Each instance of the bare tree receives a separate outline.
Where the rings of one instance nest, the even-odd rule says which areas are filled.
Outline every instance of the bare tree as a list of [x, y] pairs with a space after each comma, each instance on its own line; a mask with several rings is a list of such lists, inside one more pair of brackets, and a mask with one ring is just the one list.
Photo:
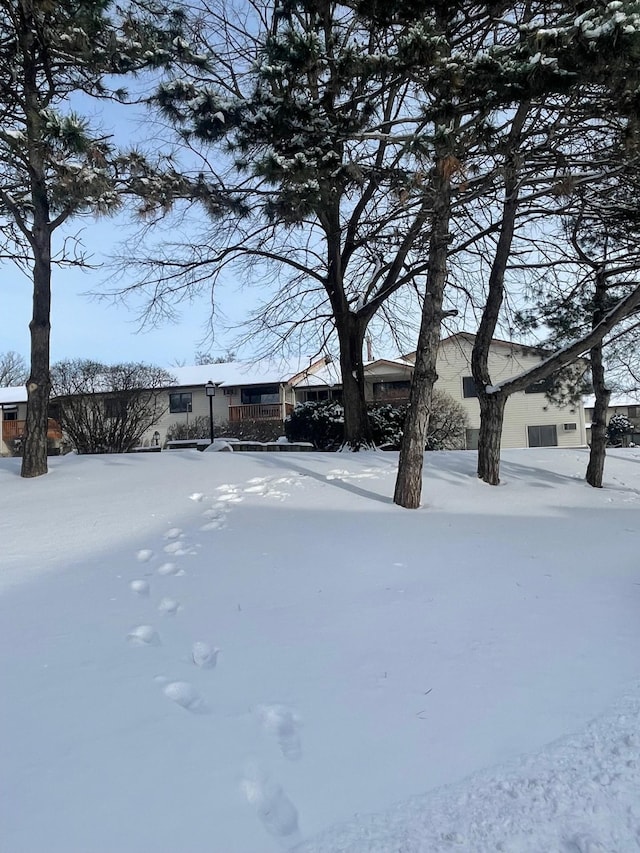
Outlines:
[[144, 434], [154, 426], [167, 411], [169, 399], [165, 389], [175, 383], [175, 378], [163, 369], [141, 363], [129, 363], [106, 365], [88, 360], [75, 359], [54, 364], [51, 371], [53, 396], [57, 418], [67, 439], [80, 454], [127, 452], [139, 444]]
[[27, 365], [23, 357], [14, 351], [8, 351], [0, 355], [0, 387], [6, 387], [22, 385], [26, 382], [28, 371]]

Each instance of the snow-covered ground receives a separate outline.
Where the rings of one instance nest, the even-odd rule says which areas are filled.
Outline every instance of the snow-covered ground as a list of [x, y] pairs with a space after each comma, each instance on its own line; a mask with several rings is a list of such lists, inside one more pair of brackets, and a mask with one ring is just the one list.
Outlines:
[[426, 454], [424, 508], [409, 512], [391, 504], [397, 454], [171, 453], [55, 459], [47, 478], [21, 480], [18, 460], [0, 460], [0, 852], [5, 853], [259, 853], [295, 849], [305, 853], [438, 853], [444, 851], [543, 853], [626, 853], [640, 849], [640, 450], [612, 451], [607, 462], [605, 490], [585, 486], [586, 450], [505, 451], [500, 488], [476, 481], [474, 453]]

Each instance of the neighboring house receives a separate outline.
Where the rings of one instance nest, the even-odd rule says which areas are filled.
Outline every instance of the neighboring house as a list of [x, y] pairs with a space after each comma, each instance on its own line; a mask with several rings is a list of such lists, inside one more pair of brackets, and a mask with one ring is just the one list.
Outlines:
[[[209, 417], [209, 402], [204, 389], [208, 381], [214, 383], [213, 414], [217, 434], [226, 424], [246, 420], [269, 420], [282, 422], [297, 403], [330, 399], [341, 400], [342, 392], [338, 362], [327, 356], [307, 364], [301, 361], [287, 362], [226, 363], [172, 369], [178, 383], [167, 391], [167, 412], [144, 441], [164, 445], [168, 428], [176, 423], [188, 423], [197, 416]], [[585, 417], [582, 406], [560, 406], [548, 401], [545, 394], [548, 383], [542, 382], [510, 397], [506, 407], [502, 444], [506, 448], [550, 446], [570, 447], [586, 445]], [[470, 366], [474, 335], [467, 333], [458, 333], [441, 340], [437, 365], [439, 377], [436, 387], [450, 395], [464, 407], [469, 419], [466, 439], [467, 449], [476, 449], [480, 422], [479, 408]], [[368, 400], [375, 402], [407, 402], [414, 360], [414, 353], [395, 359], [378, 359], [365, 364], [365, 392]], [[492, 379], [496, 381], [519, 374], [540, 362], [542, 356], [539, 349], [501, 340], [494, 340], [489, 362]]]
[[[586, 445], [586, 436], [584, 410], [582, 406], [561, 406], [548, 401], [545, 394], [548, 382], [540, 382], [510, 396], [506, 405], [501, 444], [502, 448], [515, 448], [549, 446], [569, 447]], [[471, 356], [475, 335], [461, 331], [441, 341], [437, 361], [438, 380], [436, 387], [452, 396], [463, 405], [469, 420], [466, 443], [468, 449], [476, 449], [480, 424], [480, 411], [471, 370]], [[518, 375], [539, 363], [543, 357], [539, 349], [516, 343], [495, 339], [492, 344], [489, 360], [489, 372], [494, 383]], [[404, 357], [410, 361], [414, 361], [414, 353]]]
[[[27, 392], [24, 386], [0, 388], [0, 456], [8, 456], [12, 454], [17, 445], [21, 442], [25, 427], [27, 403]], [[48, 437], [52, 450], [56, 450], [62, 437], [59, 425], [55, 420], [49, 419]]]
[[[634, 427], [634, 432], [628, 436], [628, 441], [634, 444], [640, 445], [640, 393], [630, 393], [626, 394], [612, 394], [610, 398], [609, 405], [607, 412], [607, 424], [613, 414], [620, 414], [626, 416]], [[587, 426], [587, 436], [590, 441], [590, 429], [595, 403], [595, 398], [592, 396], [586, 398], [584, 403]]]
[[327, 384], [335, 378], [329, 366], [331, 362], [327, 356], [314, 361], [304, 360], [265, 361], [252, 363], [234, 362], [176, 368], [170, 369], [177, 381], [176, 385], [166, 389], [166, 412], [150, 433], [145, 436], [145, 443], [164, 445], [169, 428], [177, 424], [187, 425], [197, 417], [209, 418], [210, 410], [205, 387], [210, 381], [216, 387], [212, 401], [212, 412], [217, 434], [228, 423], [247, 421], [274, 421], [282, 423], [298, 402], [305, 398], [296, 393], [296, 386], [320, 371], [323, 375], [316, 382], [324, 392], [329, 393]]

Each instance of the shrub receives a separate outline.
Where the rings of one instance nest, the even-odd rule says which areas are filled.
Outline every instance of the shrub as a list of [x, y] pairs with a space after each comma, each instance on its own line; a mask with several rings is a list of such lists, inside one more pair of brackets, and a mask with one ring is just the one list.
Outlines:
[[210, 424], [208, 416], [196, 416], [191, 418], [188, 424], [184, 422], [175, 422], [168, 427], [166, 436], [168, 440], [179, 441], [193, 439], [204, 439], [210, 437]]
[[[285, 434], [290, 441], [309, 441], [319, 450], [334, 450], [339, 448], [343, 440], [344, 426], [344, 411], [342, 405], [334, 401], [300, 403], [285, 421]], [[445, 392], [435, 391], [433, 395], [432, 408], [425, 450], [463, 449], [465, 445], [465, 432], [468, 422], [466, 412], [460, 404]], [[406, 412], [406, 405], [396, 406], [387, 403], [370, 405], [369, 412], [374, 444], [385, 449], [398, 449], [401, 443]]]
[[634, 432], [634, 427], [628, 417], [622, 414], [613, 414], [610, 419], [607, 426], [607, 440], [611, 443], [618, 443], [622, 442], [624, 438]]

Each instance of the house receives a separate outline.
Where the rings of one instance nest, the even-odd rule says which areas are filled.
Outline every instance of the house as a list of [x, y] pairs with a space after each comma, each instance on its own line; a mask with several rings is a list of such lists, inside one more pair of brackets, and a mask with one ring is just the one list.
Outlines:
[[[209, 398], [212, 402], [211, 412], [216, 429], [245, 421], [270, 421], [282, 423], [297, 403], [307, 399], [306, 394], [296, 391], [296, 386], [322, 371], [321, 376], [314, 380], [322, 394], [329, 394], [331, 385], [338, 383], [338, 372], [328, 356], [316, 360], [302, 359], [271, 361], [218, 363], [177, 368], [170, 370], [176, 378], [176, 384], [166, 389], [166, 413], [145, 438], [145, 443], [164, 445], [169, 430], [176, 425], [189, 426], [197, 417], [210, 419]], [[205, 388], [208, 383], [214, 384], [214, 394], [208, 398]], [[308, 399], [325, 398], [312, 396]]]
[[[545, 393], [550, 384], [548, 380], [540, 382], [510, 396], [506, 405], [501, 444], [502, 448], [519, 448], [549, 446], [570, 447], [586, 445], [585, 415], [583, 406], [570, 405], [562, 406], [549, 401]], [[480, 420], [480, 411], [471, 370], [471, 356], [475, 335], [465, 332], [459, 332], [441, 340], [437, 363], [438, 380], [435, 387], [449, 394], [461, 403], [467, 414], [469, 421], [466, 437], [467, 450], [477, 448]], [[540, 349], [508, 341], [493, 339], [489, 356], [489, 369], [492, 380], [496, 382], [518, 375], [538, 364], [543, 359]], [[407, 358], [413, 360], [413, 354]]]
[[[8, 456], [13, 454], [17, 444], [21, 442], [25, 427], [27, 404], [27, 392], [24, 386], [0, 388], [0, 456]], [[49, 419], [48, 438], [52, 452], [57, 452], [62, 436], [59, 424], [53, 419]]]
[[[613, 414], [620, 414], [626, 416], [634, 427], [634, 432], [627, 437], [628, 442], [638, 445], [640, 442], [640, 393], [629, 393], [625, 394], [612, 394], [610, 398], [607, 413], [607, 424]], [[584, 402], [588, 440], [590, 438], [590, 430], [595, 404], [595, 399], [593, 395], [586, 398]]]
[[[212, 400], [214, 422], [218, 427], [247, 420], [269, 420], [282, 422], [297, 403], [330, 399], [340, 400], [342, 393], [339, 364], [328, 356], [312, 361], [294, 361], [216, 364], [173, 369], [177, 385], [167, 389], [167, 411], [147, 441], [164, 444], [169, 427], [177, 423], [187, 424], [198, 416], [209, 418], [209, 403], [204, 386], [211, 381], [216, 387]], [[541, 382], [511, 396], [506, 407], [502, 443], [505, 448], [550, 446], [570, 447], [586, 445], [585, 417], [583, 407], [550, 403], [545, 394], [549, 382]], [[462, 331], [443, 339], [439, 349], [437, 367], [439, 377], [436, 387], [450, 395], [464, 407], [469, 421], [466, 437], [467, 449], [476, 449], [480, 424], [480, 412], [470, 366], [474, 335]], [[365, 393], [371, 402], [406, 402], [408, 398], [415, 352], [398, 358], [373, 360], [365, 364]], [[507, 341], [494, 340], [489, 359], [490, 374], [495, 382], [519, 374], [539, 363], [543, 356], [539, 349]]]

